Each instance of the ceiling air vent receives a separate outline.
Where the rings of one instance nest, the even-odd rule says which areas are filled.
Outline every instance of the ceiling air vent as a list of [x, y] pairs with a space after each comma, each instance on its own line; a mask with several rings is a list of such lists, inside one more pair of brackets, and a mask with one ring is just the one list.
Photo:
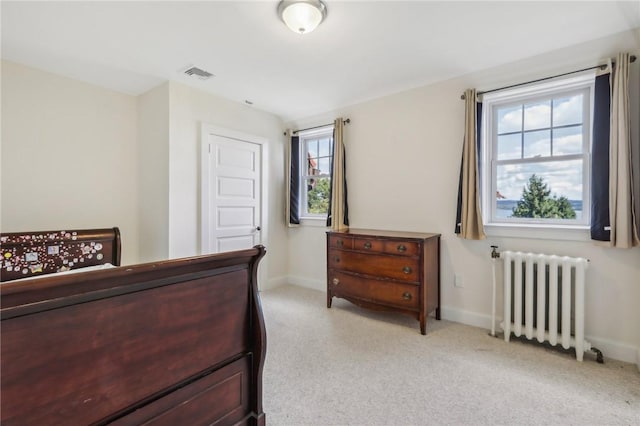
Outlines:
[[184, 72], [185, 74], [191, 76], [195, 76], [202, 80], [206, 80], [215, 75], [213, 75], [213, 74], [200, 68], [194, 66], [187, 68]]

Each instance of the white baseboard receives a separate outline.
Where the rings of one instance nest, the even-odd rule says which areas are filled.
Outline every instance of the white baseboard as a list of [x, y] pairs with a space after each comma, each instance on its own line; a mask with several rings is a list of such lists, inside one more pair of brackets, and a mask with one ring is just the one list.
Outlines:
[[[605, 361], [609, 358], [629, 363], [636, 364], [640, 371], [640, 348], [630, 345], [594, 336], [587, 335], [585, 338], [592, 346], [602, 351]], [[453, 308], [441, 307], [441, 318], [451, 321], [482, 328], [489, 330], [491, 329], [491, 316]], [[502, 332], [500, 326], [501, 318], [496, 318], [496, 332]]]
[[285, 285], [289, 284], [289, 280], [287, 276], [281, 276], [283, 277], [278, 277], [269, 279], [267, 282], [260, 286], [260, 290], [262, 291], [271, 289]]
[[589, 342], [591, 346], [600, 350], [603, 354], [605, 362], [609, 358], [638, 365], [639, 370], [640, 368], [640, 349], [631, 345], [613, 341], [599, 337], [586, 335], [585, 340]]
[[441, 307], [441, 315], [442, 319], [482, 328], [491, 329], [491, 316], [489, 315], [479, 314], [475, 312], [467, 311], [453, 308]]
[[326, 292], [326, 281], [322, 280], [318, 280], [300, 277], [294, 276], [287, 276], [286, 278], [288, 284], [296, 285], [302, 287], [308, 288], [313, 290]]
[[[594, 336], [587, 335], [585, 338], [592, 346], [602, 351], [605, 360], [610, 359], [636, 364], [640, 371], [640, 348], [630, 345]], [[491, 329], [491, 315], [482, 314], [455, 308], [441, 307], [441, 314], [442, 319], [486, 329], [488, 333]], [[299, 286], [319, 291], [326, 291], [326, 282], [322, 280], [316, 280], [299, 277], [288, 276], [285, 283]], [[500, 326], [501, 318], [496, 318], [496, 332], [502, 332]]]

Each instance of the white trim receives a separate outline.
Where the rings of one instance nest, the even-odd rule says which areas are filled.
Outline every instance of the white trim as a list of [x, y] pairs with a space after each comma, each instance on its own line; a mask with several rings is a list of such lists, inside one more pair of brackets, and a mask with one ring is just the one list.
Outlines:
[[[263, 137], [252, 135], [202, 122], [200, 135], [201, 147], [201, 176], [200, 181], [201, 185], [200, 202], [201, 206], [200, 213], [200, 250], [201, 254], [209, 253], [208, 239], [209, 231], [207, 218], [209, 213], [209, 203], [207, 202], [209, 195], [209, 180], [210, 176], [208, 152], [209, 150], [209, 136], [214, 135], [246, 142], [254, 143], [260, 146], [261, 164], [261, 174], [260, 178], [261, 182], [261, 196], [260, 207], [261, 211], [260, 224], [261, 230], [260, 243], [266, 247], [268, 247], [269, 228], [268, 207], [269, 143], [268, 139]], [[266, 282], [268, 266], [268, 262], [263, 261], [260, 265], [258, 283]]]
[[602, 353], [606, 363], [607, 358], [634, 364], [638, 361], [637, 356], [638, 352], [640, 349], [631, 345], [593, 336], [585, 335], [585, 339], [591, 343], [591, 347], [599, 349]]
[[[593, 336], [589, 335], [585, 335], [585, 339], [591, 343], [591, 346], [597, 348], [602, 351], [605, 360], [610, 359], [636, 364], [640, 371], [640, 348], [627, 344]], [[491, 329], [491, 315], [484, 314], [455, 308], [445, 307], [441, 307], [441, 315], [442, 319], [484, 329], [489, 333]], [[282, 285], [287, 284], [319, 291], [326, 292], [326, 281], [292, 276], [282, 277], [277, 279], [278, 285]], [[500, 318], [495, 326], [499, 329]]]
[[[608, 359], [613, 359], [634, 364], [636, 364], [640, 371], [640, 348], [627, 344], [589, 335], [585, 335], [585, 339], [592, 344], [590, 345], [602, 351], [605, 361]], [[491, 316], [474, 312], [467, 311], [455, 308], [450, 308], [442, 307], [441, 310], [442, 319], [486, 329], [488, 334], [491, 329]], [[496, 326], [500, 333], [502, 333], [499, 323], [502, 319], [498, 319]]]
[[287, 278], [288, 284], [306, 288], [318, 291], [326, 292], [327, 286], [326, 280], [322, 280], [312, 279], [294, 276], [288, 276]]
[[[485, 230], [488, 235], [504, 237], [518, 237], [563, 240], [588, 241], [589, 237], [585, 230], [588, 226], [590, 213], [590, 150], [594, 76], [592, 72], [577, 77], [560, 79], [545, 83], [483, 95], [483, 123], [482, 142], [483, 152], [481, 168], [483, 172], [481, 193], [482, 203], [482, 212], [485, 224]], [[496, 171], [498, 163], [519, 164], [555, 161], [553, 157], [506, 160], [497, 161], [493, 159], [497, 141], [494, 137], [495, 123], [494, 109], [505, 104], [520, 103], [567, 93], [583, 93], [583, 154], [561, 156], [562, 161], [575, 157], [582, 160], [583, 207], [581, 220], [525, 220], [496, 219]]]
[[492, 237], [518, 238], [537, 239], [545, 239], [567, 241], [574, 241], [591, 242], [589, 227], [577, 226], [563, 226], [519, 224], [515, 223], [511, 224], [503, 223], [493, 223], [484, 225], [486, 235]]
[[[329, 137], [333, 145], [333, 139], [334, 125], [332, 124], [320, 128], [298, 132], [299, 156], [299, 172], [300, 170], [298, 193], [300, 202], [299, 207], [299, 213], [300, 219], [326, 219], [326, 214], [315, 214], [307, 212], [307, 198], [308, 192], [306, 188], [306, 180], [312, 178], [326, 178], [331, 179], [331, 174], [323, 174], [311, 176], [306, 174], [308, 172], [307, 167], [307, 141], [310, 139]], [[332, 162], [333, 155], [328, 156]]]
[[328, 228], [326, 224], [327, 218], [318, 216], [319, 217], [301, 217], [300, 220], [300, 224], [301, 226], [321, 228]]
[[268, 290], [283, 286], [289, 284], [289, 280], [287, 276], [283, 276], [274, 278], [269, 279], [266, 283], [260, 285], [260, 289], [261, 291]]
[[334, 130], [334, 123], [321, 127], [315, 129], [303, 130], [297, 132], [296, 136], [301, 137], [311, 137], [324, 134], [328, 132], [329, 130], [332, 131]]
[[491, 316], [474, 312], [453, 308], [441, 307], [441, 315], [442, 319], [467, 325], [483, 328], [490, 330], [491, 328]]
[[562, 77], [543, 83], [533, 83], [527, 86], [522, 86], [510, 89], [506, 89], [480, 95], [482, 98], [482, 102], [491, 101], [497, 98], [501, 101], [509, 102], [517, 99], [534, 95], [539, 95], [543, 96], [554, 92], [560, 89], [562, 90], [566, 89], [569, 90], [582, 87], [586, 84], [593, 81], [595, 77], [595, 71], [591, 70], [579, 75], [568, 78]]

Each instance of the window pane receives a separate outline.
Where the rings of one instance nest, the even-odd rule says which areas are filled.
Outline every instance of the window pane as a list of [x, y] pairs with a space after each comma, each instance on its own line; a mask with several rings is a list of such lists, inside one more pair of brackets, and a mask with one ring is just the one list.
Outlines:
[[524, 134], [524, 158], [543, 157], [551, 156], [550, 130], [543, 130], [541, 131], [528, 132]]
[[[497, 165], [496, 188], [496, 218], [519, 217], [534, 217], [539, 218], [570, 219], [571, 211], [575, 213], [575, 219], [580, 220], [582, 216], [582, 197], [583, 193], [582, 160], [571, 160], [523, 164]], [[526, 215], [527, 207], [536, 206], [529, 210], [530, 215]], [[566, 202], [557, 199], [561, 197], [566, 197]], [[523, 208], [518, 209], [518, 201], [520, 201]], [[546, 194], [543, 190], [546, 184]]]
[[307, 163], [308, 165], [308, 169], [307, 174], [310, 175], [315, 175], [319, 174], [318, 163], [318, 162], [317, 158], [311, 158], [310, 154], [308, 154], [308, 159]]
[[314, 214], [326, 214], [328, 210], [330, 183], [330, 178], [317, 178], [313, 179], [307, 179], [307, 213]]
[[581, 124], [583, 116], [583, 95], [579, 94], [571, 97], [558, 98], [553, 100], [553, 123], [554, 127], [575, 124]]
[[318, 160], [319, 166], [319, 174], [330, 174], [330, 157], [324, 157], [326, 158], [321, 158]]
[[319, 156], [318, 149], [318, 140], [309, 140], [307, 144], [307, 146], [308, 152], [310, 157], [314, 157], [314, 158]]
[[553, 155], [557, 155], [578, 154], [582, 153], [582, 146], [583, 142], [582, 135], [582, 125], [577, 126], [554, 129], [553, 146]]
[[323, 157], [324, 156], [329, 156], [332, 154], [331, 150], [332, 144], [332, 138], [324, 138], [326, 139], [321, 139], [319, 142], [319, 156]]
[[517, 106], [515, 107], [511, 107], [499, 108], [497, 111], [497, 125], [499, 134], [521, 131], [522, 129], [522, 106]]
[[500, 136], [498, 136], [498, 160], [515, 159], [523, 158], [521, 156], [521, 140], [522, 134], [518, 133], [519, 134], [515, 134]]
[[551, 116], [551, 104], [550, 100], [538, 102], [524, 105], [524, 130], [531, 130], [536, 129], [549, 128], [551, 124], [550, 120]]

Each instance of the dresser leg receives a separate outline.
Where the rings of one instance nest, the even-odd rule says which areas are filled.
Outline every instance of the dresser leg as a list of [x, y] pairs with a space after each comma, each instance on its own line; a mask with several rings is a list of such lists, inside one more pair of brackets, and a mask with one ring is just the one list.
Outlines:
[[420, 321], [420, 330], [422, 335], [426, 335], [426, 318], [422, 318]]
[[435, 312], [435, 316], [436, 320], [441, 320], [441, 312], [440, 307], [437, 307]]
[[327, 308], [331, 308], [332, 304], [332, 297], [331, 293], [328, 292], [327, 295]]

